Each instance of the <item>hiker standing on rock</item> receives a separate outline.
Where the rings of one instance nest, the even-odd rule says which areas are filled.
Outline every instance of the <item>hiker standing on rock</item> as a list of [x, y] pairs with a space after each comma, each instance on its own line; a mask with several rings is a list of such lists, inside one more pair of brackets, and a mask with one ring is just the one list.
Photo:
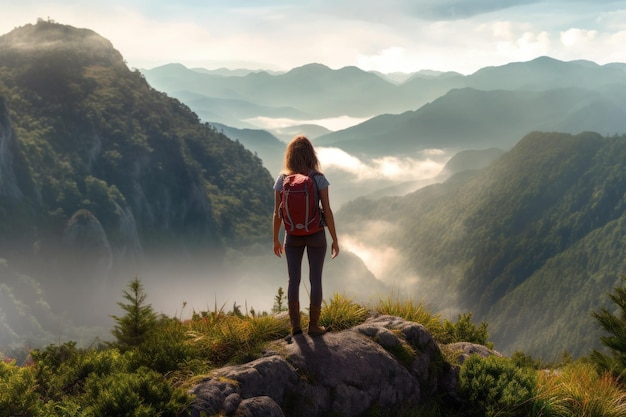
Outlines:
[[[327, 247], [324, 225], [328, 227], [332, 239], [331, 250], [332, 259], [338, 255], [339, 249], [333, 214], [330, 206], [328, 189], [329, 183], [325, 176], [319, 171], [319, 163], [313, 144], [304, 136], [295, 136], [288, 145], [285, 153], [284, 168], [274, 184], [275, 204], [273, 216], [273, 234], [274, 252], [279, 258], [284, 251], [286, 256], [288, 272], [288, 304], [292, 335], [301, 334], [299, 293], [302, 259], [306, 248], [309, 265], [310, 293], [310, 319], [307, 333], [312, 336], [323, 335], [327, 330], [319, 325], [322, 300], [322, 273]], [[281, 223], [285, 228], [284, 247], [279, 238]]]

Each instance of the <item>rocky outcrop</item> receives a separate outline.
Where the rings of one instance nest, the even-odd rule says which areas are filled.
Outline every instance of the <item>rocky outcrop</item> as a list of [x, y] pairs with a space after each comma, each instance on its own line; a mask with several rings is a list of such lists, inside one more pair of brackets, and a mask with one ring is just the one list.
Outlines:
[[195, 399], [189, 411], [190, 416], [210, 415], [318, 417], [332, 415], [360, 417], [373, 410], [392, 411], [407, 407], [419, 408], [426, 400], [437, 396], [458, 403], [455, 389], [457, 378], [456, 370], [444, 361], [438, 345], [422, 325], [396, 317], [383, 315], [370, 318], [362, 324], [351, 329], [312, 338], [305, 334], [277, 342], [264, 357], [246, 364], [220, 368], [198, 383], [191, 391]]

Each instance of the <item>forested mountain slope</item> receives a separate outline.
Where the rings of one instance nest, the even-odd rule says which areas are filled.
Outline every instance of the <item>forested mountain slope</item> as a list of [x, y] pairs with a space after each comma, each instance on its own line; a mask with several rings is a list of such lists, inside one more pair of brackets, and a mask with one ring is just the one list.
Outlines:
[[337, 216], [349, 233], [358, 236], [368, 229], [368, 224], [387, 222], [386, 232], [379, 235], [381, 244], [393, 248], [403, 255], [406, 267], [395, 270], [398, 277], [417, 277], [417, 284], [412, 287], [412, 294], [445, 311], [455, 306], [461, 311], [472, 311], [477, 319], [488, 321], [496, 347], [507, 352], [520, 350], [552, 360], [565, 350], [575, 354], [586, 354], [591, 347], [598, 344], [599, 336], [589, 313], [607, 302], [606, 295], [626, 271], [626, 163], [626, 137], [603, 137], [595, 133], [568, 134], [535, 132], [530, 134], [485, 170], [458, 174], [444, 183], [427, 187], [407, 196], [376, 201], [360, 200], [343, 207]]
[[257, 156], [200, 120], [187, 106], [150, 87], [139, 72], [129, 70], [119, 52], [105, 39], [90, 30], [41, 21], [34, 25], [28, 24], [0, 37], [0, 256], [12, 267], [35, 278], [50, 292], [66, 296], [59, 302], [68, 304], [112, 287], [112, 276], [128, 265], [140, 264], [167, 251], [174, 256], [201, 258], [228, 248], [257, 242], [267, 234], [267, 224], [272, 212], [271, 177]]

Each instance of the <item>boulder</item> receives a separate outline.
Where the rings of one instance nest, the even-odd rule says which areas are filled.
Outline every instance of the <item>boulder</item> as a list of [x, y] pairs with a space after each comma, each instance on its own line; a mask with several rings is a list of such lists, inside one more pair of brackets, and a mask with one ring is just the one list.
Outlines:
[[263, 357], [242, 365], [228, 366], [215, 370], [190, 390], [195, 398], [188, 411], [191, 416], [207, 415], [320, 417], [332, 414], [350, 417], [362, 416], [375, 410], [390, 412], [408, 407], [416, 408], [434, 396], [456, 401], [456, 372], [443, 358], [438, 345], [422, 325], [391, 316], [380, 315], [371, 317], [362, 324], [350, 329], [314, 337], [303, 334], [275, 342]]

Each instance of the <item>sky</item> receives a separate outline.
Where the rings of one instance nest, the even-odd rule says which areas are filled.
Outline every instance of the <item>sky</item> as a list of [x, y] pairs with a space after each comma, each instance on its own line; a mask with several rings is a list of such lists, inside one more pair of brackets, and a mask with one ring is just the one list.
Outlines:
[[626, 0], [342, 0], [106, 0], [22, 0], [4, 2], [0, 19], [0, 35], [41, 18], [77, 27], [91, 29], [111, 41], [122, 54], [131, 68], [148, 69], [174, 62], [193, 68], [240, 68], [284, 71], [313, 62], [323, 64], [335, 69], [350, 66], [387, 73], [426, 70], [451, 71], [470, 74], [483, 67], [530, 60], [543, 55], [566, 61], [584, 59], [601, 64], [626, 61]]

